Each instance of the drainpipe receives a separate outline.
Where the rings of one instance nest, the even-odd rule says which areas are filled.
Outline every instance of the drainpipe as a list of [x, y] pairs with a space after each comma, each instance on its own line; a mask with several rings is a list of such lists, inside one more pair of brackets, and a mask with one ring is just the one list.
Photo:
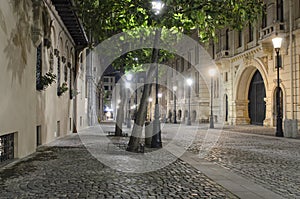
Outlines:
[[292, 0], [289, 0], [289, 5], [290, 9], [289, 16], [289, 36], [290, 56], [290, 78], [291, 96], [291, 119], [294, 120], [294, 88], [293, 81], [294, 83], [293, 72], [293, 20], [292, 18], [293, 14], [292, 10], [293, 12]]

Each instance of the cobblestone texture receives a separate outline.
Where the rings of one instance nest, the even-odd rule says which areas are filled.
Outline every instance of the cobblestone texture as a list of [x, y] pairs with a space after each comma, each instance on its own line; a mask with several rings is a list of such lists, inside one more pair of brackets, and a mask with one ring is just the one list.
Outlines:
[[111, 169], [95, 159], [90, 154], [78, 141], [79, 138], [73, 136], [73, 145], [68, 147], [62, 146], [64, 142], [62, 139], [59, 146], [51, 146], [44, 148], [25, 159], [15, 164], [5, 167], [0, 170], [0, 198], [161, 198], [236, 198], [235, 196], [183, 161], [178, 160], [169, 166], [157, 171], [143, 174], [132, 174], [119, 172]]
[[[223, 131], [217, 143], [206, 156], [205, 159], [216, 163], [235, 172], [276, 193], [286, 198], [300, 198], [300, 144], [299, 140], [286, 139], [282, 138], [281, 139], [263, 136], [250, 135], [245, 133], [265, 134], [271, 135], [271, 128], [267, 132], [262, 128], [247, 126], [239, 129], [235, 127], [234, 131], [240, 131], [244, 133], [236, 133], [227, 131]], [[198, 139], [190, 148], [189, 150], [195, 153], [198, 153], [202, 143], [202, 139]]]

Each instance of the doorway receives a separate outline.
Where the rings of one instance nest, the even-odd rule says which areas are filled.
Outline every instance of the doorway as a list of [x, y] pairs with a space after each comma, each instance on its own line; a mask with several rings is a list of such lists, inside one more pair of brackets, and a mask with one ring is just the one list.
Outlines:
[[263, 125], [263, 122], [265, 118], [266, 110], [266, 105], [264, 99], [266, 97], [265, 86], [261, 75], [258, 70], [257, 70], [253, 76], [250, 86], [248, 96], [249, 103], [248, 108], [249, 116], [250, 120], [250, 124], [259, 125]]

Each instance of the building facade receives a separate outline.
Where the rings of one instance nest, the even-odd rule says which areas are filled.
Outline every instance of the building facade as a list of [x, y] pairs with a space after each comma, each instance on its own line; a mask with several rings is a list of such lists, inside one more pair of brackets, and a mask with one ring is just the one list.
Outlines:
[[[239, 31], [230, 29], [225, 29], [218, 31], [218, 42], [211, 43], [205, 47], [218, 66], [219, 76], [214, 78], [214, 84], [212, 92], [215, 101], [213, 108], [216, 113], [220, 113], [219, 122], [235, 125], [248, 124], [270, 126], [272, 127], [276, 125], [276, 101], [277, 71], [276, 54], [272, 44], [272, 39], [278, 36], [283, 37], [283, 42], [280, 52], [280, 78], [282, 114], [284, 122], [288, 121], [292, 122], [292, 131], [297, 132], [298, 130], [300, 115], [300, 97], [299, 93], [300, 79], [300, 48], [298, 40], [300, 39], [300, 5], [298, 0], [269, 0], [265, 2], [264, 13], [255, 23], [246, 25], [244, 29]], [[200, 101], [206, 106], [197, 105], [196, 109], [208, 119], [207, 110], [203, 107], [209, 107], [210, 89], [206, 85], [201, 95], [192, 100]], [[180, 57], [176, 67], [183, 67], [176, 70], [188, 76], [193, 76], [197, 83], [197, 74], [185, 64], [186, 60], [180, 61]], [[178, 92], [184, 92], [185, 89], [178, 87], [177, 91], [178, 95], [177, 107], [182, 106], [186, 103], [184, 95]], [[173, 112], [173, 103], [172, 99], [173, 91], [170, 92], [168, 109]], [[179, 118], [183, 114], [176, 112]], [[198, 85], [201, 87], [201, 79]], [[190, 113], [193, 115], [193, 107]], [[219, 89], [220, 85], [225, 88]], [[196, 116], [197, 120], [202, 119]], [[184, 108], [185, 113], [188, 108]]]
[[4, 1], [0, 7], [1, 22], [0, 37], [2, 42], [0, 55], [1, 59], [0, 90], [2, 94], [0, 98], [1, 111], [0, 116], [0, 152], [1, 162], [11, 159], [23, 157], [35, 151], [39, 145], [48, 143], [60, 137], [85, 127], [87, 123], [86, 105], [86, 79], [85, 48], [87, 44], [87, 39], [80, 23], [72, 8], [72, 2], [68, 0], [58, 1], [42, 0]]

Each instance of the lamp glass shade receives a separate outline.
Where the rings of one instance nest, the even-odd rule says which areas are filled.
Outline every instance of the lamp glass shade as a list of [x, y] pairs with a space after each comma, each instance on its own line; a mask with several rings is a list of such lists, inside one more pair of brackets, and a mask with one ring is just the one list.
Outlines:
[[131, 81], [133, 77], [134, 76], [130, 73], [126, 75], [126, 79], [129, 81]]
[[177, 86], [173, 86], [173, 91], [176, 91], [177, 90]]
[[193, 82], [191, 78], [189, 78], [186, 80], [188, 85], [191, 86]]
[[213, 68], [209, 70], [209, 74], [210, 76], [214, 76], [216, 73], [216, 69], [213, 69]]
[[277, 49], [281, 48], [282, 40], [282, 38], [281, 37], [277, 37], [272, 39], [273, 46], [276, 50]]
[[151, 2], [152, 6], [152, 10], [153, 10], [155, 15], [159, 15], [161, 12], [161, 11], [163, 8], [165, 4], [161, 1], [159, 0], [155, 0], [157, 1], [153, 1]]

